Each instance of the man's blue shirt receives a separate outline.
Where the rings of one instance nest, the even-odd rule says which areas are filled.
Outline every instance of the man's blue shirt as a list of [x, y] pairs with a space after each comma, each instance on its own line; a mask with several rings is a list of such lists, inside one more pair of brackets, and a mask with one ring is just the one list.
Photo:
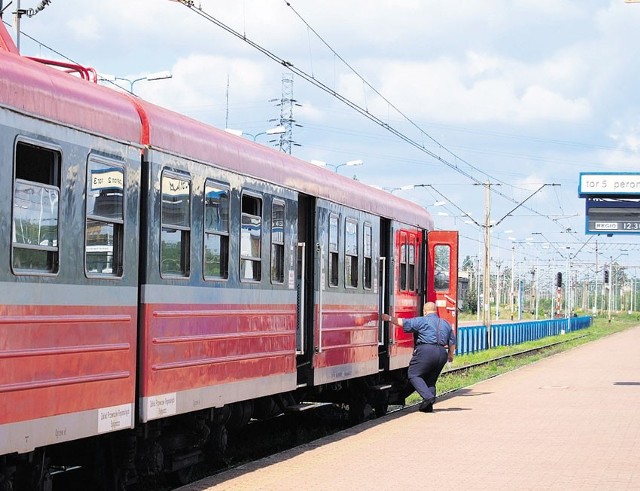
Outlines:
[[417, 333], [417, 344], [432, 344], [447, 345], [451, 346], [456, 344], [456, 337], [450, 324], [446, 320], [439, 318], [436, 313], [431, 313], [425, 316], [408, 319], [403, 319], [403, 328], [404, 332]]

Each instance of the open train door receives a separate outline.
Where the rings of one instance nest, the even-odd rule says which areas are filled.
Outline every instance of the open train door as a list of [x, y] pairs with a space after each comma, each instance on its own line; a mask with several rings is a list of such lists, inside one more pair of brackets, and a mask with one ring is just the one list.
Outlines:
[[458, 265], [458, 231], [428, 231], [427, 236], [427, 264], [426, 291], [426, 301], [431, 301], [436, 303], [437, 310], [440, 317], [447, 320], [457, 332], [457, 311]]

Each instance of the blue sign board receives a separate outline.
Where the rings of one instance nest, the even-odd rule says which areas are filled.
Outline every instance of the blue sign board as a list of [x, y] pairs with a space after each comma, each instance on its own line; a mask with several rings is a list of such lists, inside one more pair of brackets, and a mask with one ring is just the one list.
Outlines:
[[588, 197], [586, 200], [586, 228], [585, 232], [588, 234], [640, 234], [640, 198], [594, 197]]
[[588, 172], [590, 173], [580, 173], [579, 190], [579, 196], [586, 199], [585, 206], [586, 210], [585, 215], [586, 220], [585, 229], [586, 234], [640, 234], [640, 172]]

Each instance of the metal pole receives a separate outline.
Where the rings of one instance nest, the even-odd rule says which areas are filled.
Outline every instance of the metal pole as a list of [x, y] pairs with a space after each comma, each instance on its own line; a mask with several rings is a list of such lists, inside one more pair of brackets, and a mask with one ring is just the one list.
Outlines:
[[536, 257], [535, 273], [536, 275], [536, 314], [535, 319], [538, 320], [538, 312], [540, 309], [540, 293], [538, 290], [539, 281], [538, 280], [539, 275], [538, 266], [538, 258]]
[[14, 20], [16, 40], [16, 47], [19, 54], [20, 51], [20, 23], [21, 15], [20, 0], [16, 0], [16, 10], [14, 13]]
[[567, 259], [567, 289], [566, 287], [567, 295], [567, 306], [566, 310], [567, 322], [567, 334], [571, 331], [572, 299], [571, 282], [571, 256], [569, 251]]
[[608, 320], [610, 323], [611, 319], [611, 291], [612, 291], [611, 287], [613, 279], [612, 278], [612, 266], [613, 258], [612, 256], [610, 257], [611, 261], [609, 265], [609, 273], [608, 294]]
[[510, 302], [511, 320], [513, 320], [514, 306], [514, 263], [515, 249], [515, 245], [512, 245], [511, 266], [511, 270], [510, 293]]
[[476, 262], [477, 266], [476, 291], [477, 321], [480, 322], [481, 309], [480, 296], [480, 260], [479, 255]]
[[597, 239], [595, 242], [595, 273], [594, 296], [594, 306], [593, 311], [595, 315], [598, 315], [598, 254]]
[[490, 183], [487, 179], [485, 186], [485, 224], [484, 263], [484, 277], [483, 300], [483, 321], [487, 331], [487, 348], [491, 348], [491, 327], [490, 304], [490, 221]]
[[500, 297], [501, 293], [500, 284], [500, 275], [501, 263], [497, 262], [496, 291], [496, 320], [499, 320], [500, 316]]
[[634, 273], [632, 291], [633, 291], [632, 302], [632, 311], [634, 311], [635, 313], [636, 307], [636, 278], [635, 274], [636, 272], [634, 267]]

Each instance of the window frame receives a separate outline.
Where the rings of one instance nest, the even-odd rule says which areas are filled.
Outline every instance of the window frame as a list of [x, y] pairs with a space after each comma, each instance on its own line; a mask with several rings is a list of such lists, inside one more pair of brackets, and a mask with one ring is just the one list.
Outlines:
[[408, 256], [407, 261], [407, 291], [415, 292], [417, 283], [416, 278], [418, 267], [417, 260], [418, 262], [417, 251], [417, 237], [413, 234], [408, 235], [407, 252]]
[[[329, 224], [327, 237], [328, 243], [328, 251], [327, 256], [328, 264], [327, 285], [331, 288], [337, 288], [339, 285], [339, 261], [340, 239], [340, 216], [336, 213], [329, 213]], [[331, 226], [335, 222], [335, 240], [332, 242], [334, 228]]]
[[365, 222], [363, 225], [363, 278], [362, 282], [364, 290], [372, 290], [373, 286], [373, 228], [371, 223]]
[[[357, 289], [359, 284], [359, 222], [353, 218], [346, 218], [344, 229], [344, 284], [346, 289]], [[355, 251], [351, 251], [349, 247], [355, 247]]]
[[[24, 138], [20, 138], [15, 141], [13, 149], [13, 172], [11, 206], [11, 241], [10, 260], [12, 273], [17, 276], [57, 276], [60, 271], [60, 219], [61, 213], [60, 206], [62, 190], [62, 172], [63, 158], [62, 149], [58, 146], [44, 144], [40, 141]], [[42, 241], [37, 244], [22, 244], [16, 241], [16, 183], [33, 186], [43, 190], [55, 191], [57, 194], [56, 198], [55, 237], [52, 241], [54, 245], [41, 245]], [[18, 150], [21, 145], [28, 147], [33, 147], [38, 151], [48, 152], [53, 156], [50, 164], [48, 182], [43, 182], [43, 179], [33, 180], [17, 176], [24, 173], [22, 162], [18, 162]], [[16, 249], [23, 251], [31, 250], [45, 252], [48, 269], [32, 268], [21, 268], [16, 266]]]
[[[260, 283], [263, 278], [262, 272], [263, 258], [264, 218], [264, 198], [262, 194], [255, 192], [246, 190], [241, 192], [240, 203], [240, 214], [241, 218], [240, 225], [240, 239], [239, 243], [240, 247], [239, 268], [239, 275], [241, 282], [254, 283]], [[243, 240], [242, 235], [245, 228], [245, 217], [255, 217], [259, 218], [259, 239], [257, 243], [259, 247], [258, 255], [256, 256], [243, 253]], [[245, 197], [254, 200], [258, 203], [260, 208], [258, 216], [244, 211], [244, 204]], [[253, 271], [251, 279], [243, 275], [243, 265], [249, 260], [253, 266], [259, 266]], [[249, 235], [249, 246], [255, 242], [251, 240], [251, 235]]]
[[[124, 227], [126, 219], [126, 165], [122, 162], [109, 159], [95, 155], [89, 155], [86, 171], [85, 206], [84, 262], [84, 267], [85, 275], [89, 278], [96, 277], [110, 279], [121, 279], [124, 275], [124, 267], [125, 263], [124, 254]], [[121, 218], [108, 217], [94, 213], [89, 213], [89, 195], [90, 191], [89, 187], [92, 180], [89, 175], [92, 169], [91, 164], [93, 163], [118, 169], [122, 171]], [[87, 258], [89, 245], [88, 241], [89, 221], [91, 221], [113, 226], [112, 263], [112, 273], [107, 273], [89, 271]], [[117, 268], [113, 268], [116, 263], [117, 258]]]
[[[270, 278], [272, 284], [283, 285], [285, 282], [285, 254], [286, 250], [285, 245], [286, 240], [285, 233], [286, 201], [280, 199], [273, 199], [271, 207], [271, 247], [270, 252], [271, 256], [270, 261]], [[281, 207], [281, 240], [276, 241], [274, 237], [277, 237], [276, 228], [276, 207]], [[276, 278], [279, 275], [281, 279]]]
[[398, 287], [399, 291], [407, 291], [407, 261], [408, 257], [407, 246], [408, 242], [407, 238], [407, 234], [404, 230], [400, 232], [399, 249], [399, 254], [400, 258], [399, 265], [399, 282]]
[[[192, 212], [192, 190], [193, 184], [191, 176], [187, 173], [181, 172], [168, 168], [164, 168], [161, 173], [160, 180], [160, 220], [159, 261], [159, 270], [161, 278], [172, 279], [188, 279], [191, 274], [191, 266], [190, 262], [191, 250]], [[186, 194], [188, 201], [187, 212], [188, 210], [187, 225], [180, 225], [165, 222], [165, 208], [163, 204], [163, 197], [166, 195], [163, 189], [165, 176], [166, 178], [187, 182], [188, 191]], [[165, 231], [179, 232], [181, 236], [180, 243], [180, 252], [179, 256], [181, 272], [168, 272], [163, 269], [163, 238]]]
[[[451, 266], [451, 252], [452, 248], [450, 244], [436, 244], [434, 247], [434, 269], [433, 273], [434, 277], [434, 290], [437, 292], [445, 292], [450, 290], [451, 284], [450, 272]], [[438, 272], [445, 271], [446, 273], [446, 287], [439, 286], [438, 281]], [[446, 264], [444, 268], [439, 268], [439, 260], [443, 255], [438, 251], [446, 249]]]
[[[229, 279], [230, 265], [230, 232], [231, 210], [231, 189], [229, 184], [211, 178], [207, 178], [204, 185], [203, 208], [203, 237], [202, 260], [202, 272], [204, 281], [226, 281]], [[226, 219], [226, 229], [220, 229], [208, 228], [207, 223], [207, 189], [218, 189], [222, 191], [226, 191], [227, 202]], [[207, 274], [207, 242], [208, 236], [215, 236], [219, 237], [220, 243], [220, 260], [218, 264], [220, 269], [220, 276]], [[224, 215], [222, 219], [224, 224]]]

